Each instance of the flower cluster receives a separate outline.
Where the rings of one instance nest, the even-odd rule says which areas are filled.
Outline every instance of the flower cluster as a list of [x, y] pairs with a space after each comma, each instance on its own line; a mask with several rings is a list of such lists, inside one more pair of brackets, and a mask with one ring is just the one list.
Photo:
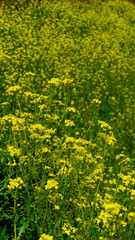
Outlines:
[[46, 234], [42, 234], [39, 239], [40, 240], [53, 240], [53, 236], [48, 235]]
[[49, 179], [51, 180], [48, 180], [46, 185], [45, 188], [46, 190], [49, 189], [53, 188], [58, 189], [58, 182], [53, 179]]
[[21, 189], [23, 188], [21, 187], [26, 185], [24, 184], [23, 180], [19, 177], [15, 179], [10, 178], [9, 183], [9, 185], [7, 185], [8, 189], [11, 190], [16, 188]]

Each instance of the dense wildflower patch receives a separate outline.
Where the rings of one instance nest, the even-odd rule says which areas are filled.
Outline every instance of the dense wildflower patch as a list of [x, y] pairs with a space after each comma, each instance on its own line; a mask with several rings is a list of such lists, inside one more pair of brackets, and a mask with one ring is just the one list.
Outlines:
[[133, 239], [135, 219], [135, 192], [134, 188], [135, 182], [135, 104], [134, 93], [135, 87], [134, 74], [134, 46], [135, 10], [133, 4], [127, 2], [115, 1], [100, 2], [95, 4], [74, 3], [69, 1], [46, 1], [40, 4], [32, 3], [26, 8], [22, 6], [19, 11], [13, 7], [0, 10], [0, 79], [1, 83], [0, 90], [0, 182], [1, 189], [0, 228], [2, 239], [30, 239], [34, 240], [65, 239]]

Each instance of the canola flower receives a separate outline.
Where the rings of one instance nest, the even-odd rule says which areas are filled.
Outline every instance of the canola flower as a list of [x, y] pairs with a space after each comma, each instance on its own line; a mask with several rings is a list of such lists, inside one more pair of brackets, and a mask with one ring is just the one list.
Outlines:
[[71, 126], [69, 127], [75, 126], [74, 122], [70, 120], [65, 120], [65, 125], [66, 127]]
[[96, 104], [98, 107], [101, 103], [101, 101], [99, 99], [92, 99], [91, 104]]
[[1, 118], [0, 119], [2, 125], [6, 125], [8, 123], [12, 123], [14, 127], [15, 126], [18, 125], [23, 126], [25, 122], [25, 119], [23, 118], [19, 118], [11, 114], [7, 114], [9, 115], [6, 115]]
[[135, 212], [129, 212], [128, 215], [128, 219], [130, 223], [132, 219], [133, 220], [135, 221]]
[[66, 141], [64, 142], [69, 143], [74, 143], [76, 141], [75, 138], [71, 137], [66, 137]]
[[41, 132], [45, 132], [45, 131], [44, 127], [40, 124], [39, 123], [37, 124], [32, 124], [29, 129], [30, 132], [37, 131]]
[[[134, 159], [134, 126], [133, 122], [135, 105], [133, 75], [134, 71], [133, 60], [134, 19], [135, 13], [132, 5], [125, 2], [105, 1], [90, 7], [79, 3], [75, 5], [69, 2], [51, 1], [44, 1], [40, 6], [36, 4], [19, 13], [14, 9], [13, 13], [5, 15], [0, 9], [0, 16], [1, 32], [1, 83], [2, 93], [0, 97], [0, 105], [1, 115], [0, 120], [1, 162], [5, 176], [17, 173], [21, 178], [9, 179], [8, 190], [16, 189], [16, 197], [14, 203], [14, 216], [16, 211], [17, 203], [20, 199], [21, 207], [16, 214], [22, 216], [22, 222], [26, 225], [25, 210], [31, 214], [31, 224], [39, 234], [47, 228], [53, 231], [55, 226], [55, 238], [66, 238], [81, 239], [88, 236], [91, 225], [95, 227], [100, 239], [113, 238], [131, 238], [135, 219], [134, 206], [135, 190], [134, 192], [135, 176], [133, 163]], [[6, 178], [1, 183], [4, 202], [2, 212], [11, 213], [10, 207], [5, 189]], [[14, 218], [15, 222], [11, 221], [11, 230], [14, 226], [14, 239], [18, 239], [15, 232], [21, 223], [16, 223], [16, 218], [10, 213], [9, 220]], [[27, 231], [23, 231], [24, 238], [31, 238], [31, 225], [27, 225]], [[54, 239], [49, 235], [43, 233], [39, 239]], [[10, 230], [7, 238], [10, 239], [13, 234]], [[4, 224], [7, 225], [7, 217], [3, 217]], [[25, 181], [28, 189], [23, 188]], [[71, 226], [75, 224], [76, 228]], [[2, 225], [0, 231], [3, 231]], [[20, 187], [21, 191], [17, 191]]]
[[6, 92], [8, 95], [12, 95], [17, 92], [20, 92], [21, 91], [21, 87], [18, 85], [14, 85], [16, 86], [12, 86], [7, 89]]
[[59, 86], [61, 84], [61, 80], [58, 78], [53, 78], [49, 81], [48, 82], [48, 83], [54, 85], [55, 86]]
[[73, 107], [68, 107], [67, 110], [68, 112], [72, 112], [75, 113], [76, 111], [77, 110]]
[[8, 151], [12, 157], [15, 156], [20, 156], [21, 152], [21, 149], [17, 149], [12, 146], [7, 146], [7, 149]]
[[68, 235], [69, 236], [73, 237], [74, 239], [74, 235], [70, 235], [76, 233], [78, 229], [74, 227], [72, 227], [69, 223], [65, 222], [62, 228], [64, 233]]
[[49, 189], [53, 188], [58, 189], [58, 182], [53, 179], [49, 179], [48, 181], [47, 179], [47, 183], [45, 187], [46, 190]]
[[101, 129], [106, 130], [104, 129], [111, 130], [112, 129], [110, 125], [107, 123], [103, 121], [98, 120], [98, 124], [100, 125]]
[[24, 184], [23, 180], [19, 177], [15, 179], [10, 178], [9, 180], [9, 184], [7, 186], [9, 190], [16, 189], [16, 188], [21, 189], [22, 189], [22, 187], [26, 185]]
[[40, 240], [53, 240], [53, 236], [48, 235], [46, 234], [42, 234], [39, 239]]
[[61, 208], [57, 205], [55, 205], [55, 209], [58, 210]]
[[109, 204], [107, 201], [106, 204], [105, 202], [103, 206], [105, 210], [105, 211], [113, 215], [118, 215], [121, 207], [121, 205], [116, 203], [109, 202]]
[[16, 166], [17, 164], [15, 160], [14, 158], [13, 163], [9, 162], [8, 161], [7, 165], [12, 166]]

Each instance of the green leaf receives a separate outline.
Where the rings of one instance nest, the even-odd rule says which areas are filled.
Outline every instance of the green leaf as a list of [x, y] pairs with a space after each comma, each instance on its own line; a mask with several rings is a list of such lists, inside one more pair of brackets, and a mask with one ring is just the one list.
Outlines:
[[1, 240], [6, 240], [6, 237], [5, 237], [7, 226], [5, 225], [2, 230], [1, 236]]
[[84, 237], [89, 236], [94, 236], [94, 240], [98, 239], [97, 238], [97, 227], [96, 229], [93, 225], [93, 227], [91, 227], [90, 231], [84, 235]]
[[34, 221], [34, 210], [33, 208], [30, 212], [30, 217], [31, 221]]
[[62, 216], [60, 216], [57, 220], [54, 227], [53, 232], [54, 234], [56, 228], [57, 230], [60, 225], [61, 224]]
[[29, 220], [26, 218], [24, 218], [24, 219], [20, 221], [20, 222], [22, 226], [17, 230], [19, 230], [19, 234], [17, 240], [19, 240], [21, 236], [21, 234], [25, 232], [25, 230], [27, 227], [29, 223]]
[[24, 200], [26, 205], [30, 208], [30, 203], [29, 199], [28, 194], [26, 191], [24, 194]]

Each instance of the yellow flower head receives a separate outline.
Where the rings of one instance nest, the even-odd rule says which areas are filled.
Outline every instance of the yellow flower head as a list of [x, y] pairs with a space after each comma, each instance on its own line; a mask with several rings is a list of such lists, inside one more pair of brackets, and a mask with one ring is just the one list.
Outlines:
[[77, 110], [73, 107], [68, 107], [67, 110], [67, 112], [71, 112], [75, 113], [76, 111]]
[[75, 142], [75, 138], [73, 137], [66, 137], [66, 141], [64, 142], [69, 143], [74, 143]]
[[47, 181], [47, 185], [45, 187], [46, 191], [48, 189], [54, 188], [58, 189], [58, 182], [53, 179]]
[[55, 205], [55, 209], [58, 210], [61, 208], [57, 205]]
[[48, 235], [44, 234], [41, 235], [39, 240], [53, 240], [53, 236]]
[[102, 102], [98, 99], [94, 99], [90, 102], [93, 104], [97, 104], [99, 106], [101, 103]]
[[116, 203], [106, 202], [105, 204], [104, 202], [104, 207], [106, 211], [107, 212], [113, 215], [118, 215], [121, 207], [122, 206]]
[[23, 185], [24, 186], [25, 185], [23, 181], [19, 176], [18, 178], [14, 179], [10, 178], [9, 183], [9, 185], [7, 186], [9, 190], [17, 188], [21, 189]]
[[103, 121], [98, 120], [98, 125], [100, 125], [101, 129], [106, 130], [111, 130], [112, 129], [111, 126]]
[[130, 221], [135, 220], [135, 212], [132, 212], [128, 213], [128, 218], [129, 222], [132, 222]]
[[49, 81], [48, 82], [48, 83], [54, 85], [54, 86], [58, 86], [61, 85], [62, 82], [61, 81], [59, 78], [53, 78]]
[[12, 155], [12, 157], [16, 155], [16, 156], [20, 156], [21, 152], [21, 150], [19, 149], [17, 149], [12, 146], [8, 146], [7, 149], [10, 155], [11, 157]]
[[65, 120], [65, 126], [68, 126], [66, 127], [71, 126], [75, 126], [74, 122], [69, 120]]
[[17, 92], [21, 90], [21, 87], [18, 85], [13, 86], [9, 87], [6, 91], [8, 95], [12, 95]]

